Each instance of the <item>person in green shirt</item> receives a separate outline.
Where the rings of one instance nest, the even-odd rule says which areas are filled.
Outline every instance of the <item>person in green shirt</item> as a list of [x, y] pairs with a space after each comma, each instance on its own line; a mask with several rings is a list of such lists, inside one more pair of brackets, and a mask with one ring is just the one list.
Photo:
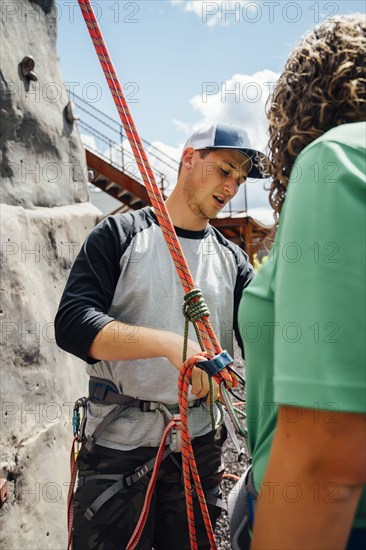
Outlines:
[[329, 19], [306, 36], [292, 53], [276, 85], [268, 108], [270, 164], [267, 168], [272, 178], [270, 201], [279, 220], [275, 240], [267, 262], [244, 293], [239, 310], [239, 325], [246, 349], [247, 422], [249, 445], [252, 456], [252, 472], [247, 477], [258, 492], [256, 499], [249, 495], [248, 512], [252, 533], [251, 550], [333, 550], [366, 548], [366, 505], [365, 495], [366, 473], [366, 324], [365, 320], [366, 302], [366, 207], [365, 155], [366, 137], [366, 28], [364, 15], [356, 14]]

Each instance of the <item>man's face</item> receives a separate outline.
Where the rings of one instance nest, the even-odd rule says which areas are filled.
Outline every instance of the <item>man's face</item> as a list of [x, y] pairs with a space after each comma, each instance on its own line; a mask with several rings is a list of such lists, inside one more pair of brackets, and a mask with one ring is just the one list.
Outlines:
[[235, 196], [241, 184], [243, 184], [247, 176], [251, 166], [251, 161], [246, 155], [235, 149], [218, 149], [210, 151], [203, 159], [200, 155], [200, 152], [191, 150], [191, 156], [184, 183], [184, 193], [186, 200], [188, 206], [197, 217], [207, 220], [211, 218], [216, 218], [221, 209]]

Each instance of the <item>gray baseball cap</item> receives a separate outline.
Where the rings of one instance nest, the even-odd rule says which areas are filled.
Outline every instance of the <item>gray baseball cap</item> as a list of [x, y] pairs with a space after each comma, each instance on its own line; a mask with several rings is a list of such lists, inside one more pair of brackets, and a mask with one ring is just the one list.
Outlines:
[[262, 172], [259, 166], [260, 160], [265, 158], [264, 153], [251, 148], [248, 136], [245, 130], [239, 127], [227, 124], [217, 122], [209, 126], [200, 128], [191, 135], [185, 144], [184, 149], [188, 147], [192, 147], [196, 150], [209, 149], [236, 149], [241, 151], [247, 155], [252, 161], [252, 165], [248, 175], [249, 178], [261, 179], [265, 177]]

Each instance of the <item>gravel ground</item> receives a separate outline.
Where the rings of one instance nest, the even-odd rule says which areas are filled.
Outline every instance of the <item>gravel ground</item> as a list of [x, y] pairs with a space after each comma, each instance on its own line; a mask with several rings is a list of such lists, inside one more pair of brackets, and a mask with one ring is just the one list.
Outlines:
[[[225, 445], [224, 450], [225, 474], [234, 474], [240, 477], [244, 472], [249, 462], [248, 457], [244, 456], [239, 464], [237, 453], [229, 437]], [[218, 548], [220, 550], [230, 550], [231, 548], [230, 542], [228, 513], [223, 512], [217, 523], [215, 534]], [[227, 497], [231, 489], [235, 486], [236, 482], [234, 479], [228, 478], [224, 479], [222, 484], [223, 496], [224, 501], [227, 502]]]
[[[223, 452], [225, 467], [225, 474], [233, 474], [240, 477], [243, 474], [249, 463], [249, 457], [245, 454], [239, 463], [237, 452], [229, 436], [224, 446]], [[218, 550], [231, 550], [229, 530], [229, 521], [227, 512], [223, 512], [217, 524], [215, 533]], [[222, 486], [223, 492], [223, 497], [225, 502], [227, 501], [227, 497], [231, 489], [235, 486], [236, 482], [234, 479], [224, 478]], [[235, 352], [235, 369], [244, 377], [244, 363], [241, 357], [240, 350], [236, 349]], [[243, 444], [243, 440], [239, 435], [238, 438], [241, 446]], [[242, 390], [235, 392], [241, 395], [245, 395]]]

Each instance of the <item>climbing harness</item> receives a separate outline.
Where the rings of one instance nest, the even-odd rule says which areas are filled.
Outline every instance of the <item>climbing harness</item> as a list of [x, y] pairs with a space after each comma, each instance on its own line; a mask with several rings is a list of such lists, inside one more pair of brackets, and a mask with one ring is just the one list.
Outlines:
[[[76, 400], [73, 411], [73, 424], [74, 440], [70, 457], [70, 463], [72, 475], [68, 499], [68, 513], [69, 527], [73, 526], [73, 489], [76, 479], [77, 466], [76, 453], [76, 445], [82, 442], [87, 451], [92, 452], [99, 439], [107, 428], [120, 414], [124, 410], [129, 407], [135, 407], [144, 412], [150, 412], [161, 409], [166, 419], [166, 424], [169, 428], [167, 436], [164, 440], [167, 446], [163, 452], [160, 462], [170, 456], [179, 469], [181, 469], [179, 464], [173, 456], [174, 452], [181, 452], [181, 426], [180, 416], [172, 414], [169, 409], [175, 410], [179, 405], [166, 405], [160, 402], [141, 400], [130, 397], [120, 393], [111, 381], [91, 376], [89, 383], [89, 396]], [[98, 497], [94, 501], [85, 512], [86, 519], [90, 521], [98, 510], [111, 498], [118, 492], [126, 492], [135, 483], [142, 480], [146, 480], [146, 476], [155, 468], [156, 456], [137, 468], [131, 475], [119, 474], [97, 474], [79, 475], [77, 485], [78, 489], [90, 481], [98, 479], [110, 480], [115, 482]], [[108, 413], [98, 425], [92, 434], [86, 435], [85, 430], [88, 402], [93, 402], [102, 405], [114, 405], [113, 409]], [[206, 492], [205, 497], [207, 502], [216, 506], [226, 509], [225, 504], [218, 498], [211, 494]], [[199, 407], [205, 399], [189, 400], [188, 408]], [[69, 547], [70, 549], [72, 529], [69, 529]], [[154, 486], [157, 479], [151, 478]], [[143, 525], [139, 532], [142, 533]], [[79, 413], [82, 409], [82, 417]]]
[[[68, 502], [68, 526], [69, 530], [68, 549], [72, 544], [73, 510], [73, 490], [77, 472], [75, 453], [76, 445], [83, 440], [86, 447], [91, 449], [109, 424], [128, 406], [147, 407], [146, 411], [153, 410], [149, 406], [168, 410], [166, 426], [156, 458], [142, 466], [136, 473], [137, 477], [142, 477], [152, 470], [141, 515], [127, 547], [128, 550], [136, 548], [147, 518], [160, 464], [167, 455], [173, 452], [171, 448], [166, 449], [169, 433], [174, 430], [171, 440], [176, 449], [181, 445], [183, 475], [191, 550], [198, 550], [196, 538], [193, 508], [193, 494], [197, 495], [210, 544], [212, 550], [217, 548], [205, 497], [198, 473], [190, 437], [187, 414], [191, 405], [188, 401], [188, 392], [193, 368], [197, 366], [207, 372], [210, 382], [211, 420], [214, 426], [213, 403], [214, 396], [212, 378], [220, 385], [220, 392], [236, 430], [242, 435], [246, 433], [241, 424], [228, 395], [239, 383], [243, 385], [243, 380], [231, 366], [233, 360], [228, 353], [222, 350], [209, 320], [209, 310], [203, 300], [201, 292], [195, 285], [159, 188], [156, 183], [154, 176], [132, 117], [89, 0], [78, 0], [85, 21], [106, 78], [149, 197], [173, 260], [185, 294], [183, 312], [186, 321], [185, 326], [183, 361], [178, 380], [178, 393], [179, 417], [174, 417], [163, 404], [138, 400], [118, 393], [110, 381], [92, 381], [92, 398], [98, 400], [98, 395], [104, 394], [99, 400], [112, 399], [115, 406], [96, 428], [92, 435], [85, 438], [85, 413], [82, 421], [78, 420], [79, 409], [86, 411], [87, 403], [83, 400], [76, 401], [75, 408], [74, 439], [70, 458], [71, 480]], [[91, 514], [109, 499], [114, 486], [124, 489], [129, 482], [127, 476], [112, 476], [116, 483], [110, 487], [108, 495], [102, 494], [89, 508]], [[188, 329], [190, 320], [193, 323], [201, 350], [200, 357], [196, 356], [187, 359]], [[201, 361], [202, 356], [208, 360]], [[85, 479], [79, 483], [86, 483]]]

